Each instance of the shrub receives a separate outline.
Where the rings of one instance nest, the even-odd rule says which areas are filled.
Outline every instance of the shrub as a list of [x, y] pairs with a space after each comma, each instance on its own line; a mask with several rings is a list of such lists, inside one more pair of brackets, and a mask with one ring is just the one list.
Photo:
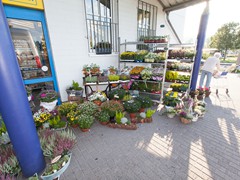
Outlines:
[[98, 111], [98, 107], [95, 103], [88, 101], [87, 102], [83, 102], [85, 103], [79, 105], [77, 109], [80, 111], [80, 114], [84, 114], [92, 116], [94, 116], [94, 114]]
[[138, 112], [141, 106], [141, 103], [139, 101], [135, 100], [131, 100], [131, 101], [124, 102], [124, 107], [126, 111], [130, 113], [134, 113]]
[[94, 117], [88, 114], [81, 114], [78, 118], [79, 123], [79, 127], [82, 129], [90, 129], [90, 128], [92, 125], [94, 121]]
[[135, 99], [141, 103], [141, 108], [148, 108], [152, 107], [153, 103], [153, 101], [151, 100], [152, 99], [147, 96], [140, 96]]
[[117, 111], [118, 111], [122, 112], [124, 109], [122, 104], [116, 101], [112, 100], [108, 101], [106, 101], [101, 104], [101, 110], [104, 111], [108, 112], [108, 113], [110, 117], [114, 117]]

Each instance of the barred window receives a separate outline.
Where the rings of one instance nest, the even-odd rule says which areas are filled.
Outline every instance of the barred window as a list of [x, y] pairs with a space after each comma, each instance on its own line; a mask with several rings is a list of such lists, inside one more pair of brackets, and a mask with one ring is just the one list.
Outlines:
[[153, 36], [157, 35], [156, 34], [157, 15], [157, 7], [153, 5], [147, 3], [143, 1], [139, 0], [138, 3], [138, 30], [138, 40], [141, 40], [142, 37]]
[[118, 50], [118, 1], [114, 0], [85, 0], [85, 5], [86, 19], [88, 35], [88, 41], [89, 51], [90, 53], [103, 54], [110, 54], [113, 52], [117, 52]]

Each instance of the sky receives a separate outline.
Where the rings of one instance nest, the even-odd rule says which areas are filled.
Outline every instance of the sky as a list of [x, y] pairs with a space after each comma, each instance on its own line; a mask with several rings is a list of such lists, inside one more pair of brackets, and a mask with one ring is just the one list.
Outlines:
[[[206, 34], [206, 38], [207, 38], [215, 34], [217, 31], [223, 24], [231, 22], [236, 22], [240, 23], [240, 0], [210, 0], [210, 13], [209, 17], [207, 30]], [[184, 40], [187, 41], [191, 39], [196, 39], [199, 26], [200, 20], [201, 15], [206, 5], [206, 3], [202, 3], [197, 5], [189, 7], [186, 10], [186, 15], [184, 33]]]

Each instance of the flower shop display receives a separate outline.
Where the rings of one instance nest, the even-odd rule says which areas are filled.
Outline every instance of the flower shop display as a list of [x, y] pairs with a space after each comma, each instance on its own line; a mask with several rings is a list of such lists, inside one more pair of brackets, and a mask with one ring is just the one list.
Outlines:
[[205, 89], [205, 97], [210, 97], [208, 96], [212, 93], [211, 92], [210, 88], [205, 87], [204, 91]]
[[106, 101], [107, 99], [107, 97], [105, 93], [100, 91], [96, 91], [98, 92], [95, 92], [91, 95], [88, 97], [88, 100], [95, 103], [96, 105], [100, 106], [102, 102]]
[[136, 52], [135, 57], [135, 62], [143, 62], [145, 57], [148, 53], [148, 51], [146, 50], [140, 50]]
[[174, 82], [178, 77], [178, 72], [174, 71], [168, 71], [170, 70], [166, 71], [166, 73], [165, 77], [166, 81], [170, 82]]
[[27, 92], [28, 100], [29, 101], [33, 100], [32, 99], [32, 88], [29, 86], [25, 86]]
[[71, 111], [67, 113], [66, 117], [68, 122], [71, 126], [75, 128], [78, 127], [79, 122], [78, 119], [79, 115], [81, 114], [79, 110], [71, 110]]
[[146, 112], [141, 112], [137, 118], [137, 122], [140, 123], [151, 123], [152, 121], [152, 115], [157, 111], [155, 110], [149, 109], [148, 108]]
[[[161, 49], [161, 51], [157, 53], [157, 57], [155, 58], [155, 62], [157, 63], [164, 62], [162, 61], [166, 60], [166, 51], [162, 51]], [[154, 53], [156, 53], [155, 50]]]
[[83, 88], [79, 86], [79, 83], [74, 81], [73, 79], [72, 84], [68, 89], [67, 87], [66, 91], [68, 95], [68, 101], [78, 101], [82, 98], [83, 94]]
[[100, 66], [96, 64], [93, 64], [93, 63], [89, 65], [88, 64], [84, 65], [82, 70], [84, 75], [86, 76], [93, 75], [99, 75], [100, 73]]
[[84, 82], [88, 84], [92, 84], [90, 83], [96, 84], [98, 80], [98, 77], [96, 76], [92, 76], [90, 75], [84, 78]]
[[110, 117], [107, 111], [100, 111], [97, 116], [100, 123], [100, 124], [105, 125], [110, 121]]
[[110, 81], [116, 83], [118, 83], [120, 78], [120, 76], [115, 74], [112, 74], [108, 75], [109, 82]]
[[124, 73], [120, 74], [119, 80], [120, 79], [123, 83], [125, 81], [129, 81], [130, 80], [130, 76]]
[[170, 106], [175, 107], [177, 104], [178, 103], [180, 102], [180, 98], [178, 96], [178, 92], [174, 92], [170, 91], [167, 93], [166, 93], [163, 99], [163, 104], [167, 106]]
[[78, 121], [80, 129], [84, 132], [88, 132], [90, 128], [94, 122], [94, 116], [89, 114], [82, 114], [78, 116]]
[[136, 53], [135, 52], [127, 51], [120, 54], [121, 61], [122, 60], [134, 60], [136, 55]]
[[113, 67], [115, 66], [112, 66], [108, 67], [108, 69], [109, 73], [110, 71], [110, 75], [114, 75], [117, 74], [117, 68]]
[[140, 107], [139, 112], [144, 112], [145, 110], [145, 108], [149, 108], [153, 106], [153, 102], [152, 99], [147, 96], [138, 96], [140, 97], [136, 97], [135, 99], [140, 102]]
[[49, 126], [51, 129], [60, 130], [65, 129], [67, 126], [67, 122], [63, 120], [62, 119], [59, 114], [57, 110], [55, 110], [51, 112], [51, 116], [49, 120], [48, 119]]
[[0, 152], [1, 156], [0, 161], [0, 179], [15, 179], [18, 174], [20, 173], [21, 169], [18, 161], [13, 150], [13, 148], [11, 144], [5, 144], [0, 146]]
[[116, 114], [117, 111], [122, 112], [124, 111], [123, 105], [120, 102], [112, 100], [108, 100], [110, 101], [106, 101], [101, 104], [101, 110], [104, 111], [108, 112], [108, 113], [110, 117], [110, 122], [115, 122], [114, 118]]
[[158, 67], [160, 68], [153, 68], [152, 71], [152, 80], [157, 81], [162, 81], [163, 77], [163, 73], [164, 71], [163, 67]]
[[77, 109], [78, 105], [77, 103], [73, 102], [64, 102], [66, 103], [62, 103], [59, 107], [58, 105], [58, 112], [59, 112], [61, 116], [65, 116], [66, 117], [69, 112], [74, 111]]
[[98, 113], [98, 107], [95, 103], [88, 101], [87, 101], [82, 104], [78, 105], [78, 106], [77, 110], [81, 113], [79, 114], [86, 114], [92, 116], [94, 116], [97, 111]]
[[124, 102], [123, 105], [125, 110], [129, 113], [131, 120], [135, 121], [133, 120], [136, 118], [136, 114], [139, 110], [141, 107], [141, 103], [139, 101], [135, 100], [129, 100], [131, 101]]
[[183, 75], [179, 74], [176, 80], [177, 83], [189, 83], [190, 79], [190, 75]]
[[43, 108], [40, 109], [36, 112], [33, 114], [33, 118], [36, 126], [37, 128], [44, 127], [49, 127], [48, 120], [50, 120], [51, 116], [51, 114], [47, 109]]
[[105, 83], [107, 83], [109, 79], [108, 80], [108, 76], [103, 75], [105, 76], [102, 75], [97, 77], [98, 79], [98, 84]]
[[58, 97], [59, 97], [57, 92], [53, 90], [42, 90], [39, 95], [40, 105], [41, 106], [50, 111], [52, 111], [56, 106]]
[[62, 173], [66, 170], [69, 165], [71, 157], [71, 150], [74, 146], [76, 143], [76, 137], [71, 130], [56, 131], [52, 131], [47, 129], [39, 131], [39, 136], [41, 147], [43, 151], [44, 156], [48, 157], [50, 161], [50, 165], [49, 163], [41, 176], [42, 179], [54, 179], [58, 177], [59, 178]]
[[139, 79], [141, 71], [146, 67], [140, 66], [136, 66], [130, 71], [130, 75], [132, 79]]
[[205, 96], [204, 93], [205, 93], [204, 88], [200, 87], [196, 90], [198, 91], [197, 98], [199, 100], [203, 100]]
[[156, 61], [154, 60], [158, 58], [158, 55], [156, 53], [150, 52], [145, 56], [144, 62], [154, 63]]
[[174, 116], [175, 116], [177, 112], [174, 107], [169, 106], [165, 106], [166, 110], [165, 112], [168, 118], [174, 118]]
[[173, 91], [179, 92], [183, 92], [187, 91], [189, 85], [187, 84], [176, 83], [172, 83], [170, 86], [170, 89], [171, 87]]
[[123, 89], [116, 89], [109, 91], [108, 98], [109, 96], [109, 99], [123, 100], [124, 96], [126, 95], [126, 91]]
[[148, 68], [143, 69], [140, 74], [142, 79], [144, 80], [148, 80], [151, 79], [152, 75], [152, 69], [147, 67]]
[[184, 109], [182, 109], [179, 113], [179, 115], [180, 119], [183, 124], [187, 124], [191, 123], [193, 118], [194, 118], [192, 113], [188, 110]]

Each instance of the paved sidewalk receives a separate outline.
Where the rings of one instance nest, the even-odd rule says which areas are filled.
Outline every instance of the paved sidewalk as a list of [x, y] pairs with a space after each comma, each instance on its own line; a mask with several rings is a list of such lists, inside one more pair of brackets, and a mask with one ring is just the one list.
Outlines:
[[[77, 129], [74, 130], [78, 138], [78, 142], [73, 152], [72, 160], [69, 167], [61, 177], [62, 180], [137, 180], [157, 180], [161, 179], [166, 180], [208, 179], [221, 180], [240, 180], [240, 153], [239, 155], [240, 141], [240, 97], [239, 93], [240, 85], [240, 78], [235, 74], [229, 74], [227, 78], [229, 93], [230, 97], [225, 94], [225, 87], [219, 89], [219, 96], [213, 93], [206, 99], [207, 105], [207, 111], [205, 117], [189, 125], [183, 125], [178, 118], [173, 119], [169, 119], [165, 116], [154, 115], [154, 122], [149, 124], [140, 124], [138, 129], [134, 131], [128, 130], [111, 129], [95, 123], [89, 133], [83, 133]], [[212, 84], [212, 91], [215, 91], [217, 79], [213, 79]]]

